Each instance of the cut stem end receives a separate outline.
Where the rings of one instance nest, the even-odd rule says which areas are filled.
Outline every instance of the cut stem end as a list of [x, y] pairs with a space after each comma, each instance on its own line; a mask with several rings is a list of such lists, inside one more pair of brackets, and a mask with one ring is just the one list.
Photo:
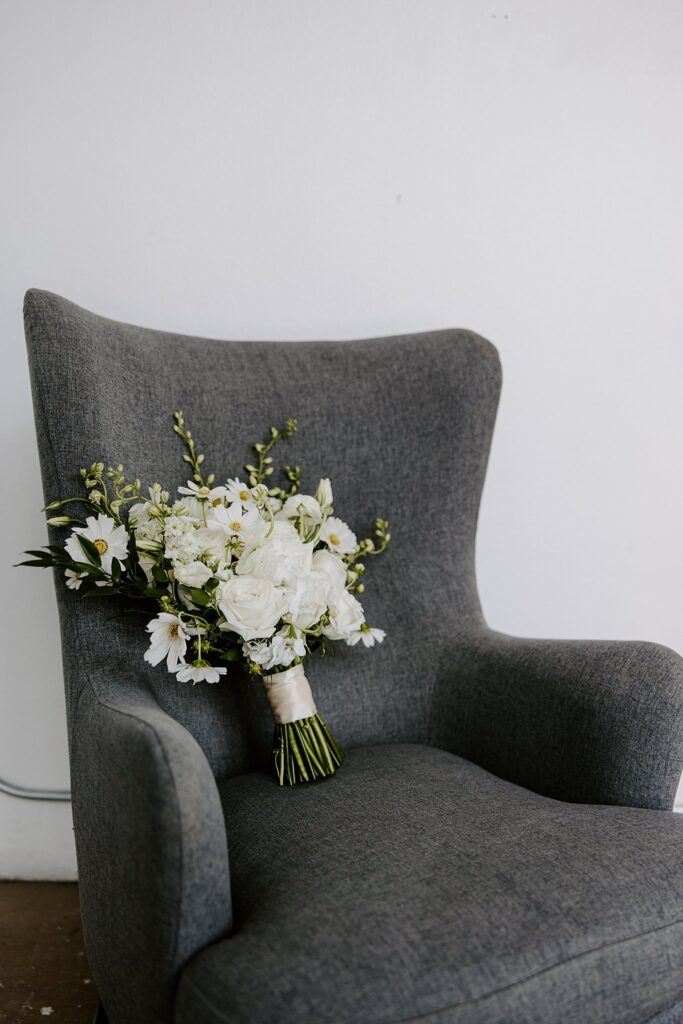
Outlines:
[[316, 713], [315, 715], [286, 724], [275, 725], [273, 745], [273, 760], [276, 779], [279, 785], [294, 785], [301, 782], [309, 782], [334, 774], [344, 761], [344, 754], [320, 716]]

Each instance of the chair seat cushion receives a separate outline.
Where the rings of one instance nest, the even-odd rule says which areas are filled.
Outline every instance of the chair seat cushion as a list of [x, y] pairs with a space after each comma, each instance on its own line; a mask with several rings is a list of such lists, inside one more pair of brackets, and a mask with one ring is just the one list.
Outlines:
[[221, 785], [228, 834], [235, 922], [233, 935], [201, 951], [183, 970], [177, 997], [176, 1024], [406, 1024], [417, 1021], [444, 1024], [639, 1024], [683, 998], [683, 817], [666, 812], [561, 803], [526, 791], [442, 750], [416, 745], [386, 745], [351, 750], [339, 774], [321, 783], [279, 789], [265, 772], [230, 779]]

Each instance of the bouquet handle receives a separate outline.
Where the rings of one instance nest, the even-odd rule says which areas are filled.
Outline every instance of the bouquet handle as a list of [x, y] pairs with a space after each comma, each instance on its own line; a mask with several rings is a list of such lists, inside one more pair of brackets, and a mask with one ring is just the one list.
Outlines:
[[303, 667], [300, 663], [284, 671], [264, 676], [263, 682], [275, 724], [273, 744], [273, 762], [276, 779], [280, 785], [311, 781], [334, 774], [344, 761], [344, 754], [332, 736], [329, 729], [319, 715]]

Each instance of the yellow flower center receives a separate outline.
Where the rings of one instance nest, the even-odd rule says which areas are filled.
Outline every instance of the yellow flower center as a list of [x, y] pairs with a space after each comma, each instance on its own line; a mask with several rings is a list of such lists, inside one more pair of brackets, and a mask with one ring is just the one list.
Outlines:
[[249, 497], [249, 492], [245, 490], [241, 490], [239, 493], [240, 500], [245, 501], [247, 501]]
[[331, 610], [329, 613], [330, 618], [332, 618], [332, 619], [337, 617], [337, 615], [336, 611]]
[[201, 497], [207, 497], [210, 493], [210, 488], [206, 486], [200, 486], [197, 491], [197, 495]]
[[233, 531], [238, 532], [241, 530], [241, 524], [235, 521], [230, 524]]
[[176, 624], [172, 624], [169, 629], [169, 633], [170, 637], [174, 639], [177, 637], [178, 633], [178, 625]]
[[333, 534], [330, 534], [329, 539], [330, 543], [334, 545], [338, 545], [340, 544], [340, 540], [339, 536], [335, 533], [331, 533]]
[[93, 541], [95, 547], [100, 555], [101, 556], [105, 554], [108, 549], [108, 545], [106, 541], [100, 538]]
[[222, 504], [222, 500], [221, 498], [217, 498], [213, 500], [212, 505], [214, 507], [218, 506], [218, 505]]

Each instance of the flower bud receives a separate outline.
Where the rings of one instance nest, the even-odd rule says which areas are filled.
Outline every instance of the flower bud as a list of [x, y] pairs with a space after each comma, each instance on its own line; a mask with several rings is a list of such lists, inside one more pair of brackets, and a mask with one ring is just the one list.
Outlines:
[[329, 478], [322, 478], [319, 482], [315, 497], [322, 508], [331, 508], [333, 503], [333, 494], [331, 484]]
[[70, 517], [66, 516], [55, 516], [47, 519], [48, 525], [56, 527], [65, 527], [69, 525], [72, 521]]

